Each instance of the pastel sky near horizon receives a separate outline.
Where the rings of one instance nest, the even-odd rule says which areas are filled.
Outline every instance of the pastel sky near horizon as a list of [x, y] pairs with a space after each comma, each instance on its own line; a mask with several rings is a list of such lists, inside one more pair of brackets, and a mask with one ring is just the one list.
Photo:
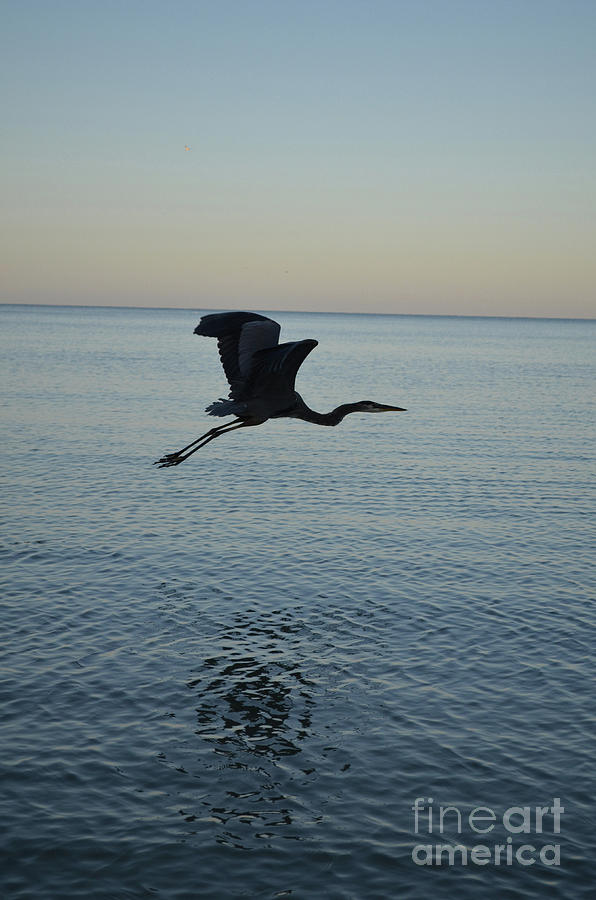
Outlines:
[[596, 317], [596, 4], [591, 0], [423, 0], [407, 2], [332, 0], [171, 0], [101, 0], [11, 0], [1, 11], [3, 88], [1, 302], [367, 312]]

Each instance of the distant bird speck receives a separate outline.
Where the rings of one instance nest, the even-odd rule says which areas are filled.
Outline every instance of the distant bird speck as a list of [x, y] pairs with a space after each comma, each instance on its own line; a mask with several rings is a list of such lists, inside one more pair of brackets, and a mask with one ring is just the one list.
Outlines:
[[312, 339], [279, 344], [280, 324], [260, 314], [245, 312], [227, 312], [203, 316], [194, 331], [195, 334], [217, 338], [220, 359], [230, 386], [229, 398], [212, 402], [205, 411], [214, 416], [236, 416], [233, 420], [211, 429], [179, 451], [165, 455], [154, 463], [160, 467], [177, 466], [206, 444], [229, 431], [262, 424], [271, 418], [290, 417], [321, 425], [336, 426], [349, 414], [359, 412], [406, 411], [400, 407], [381, 404], [368, 400], [340, 405], [328, 413], [319, 413], [309, 408], [294, 388], [297, 372], [307, 355], [319, 344]]
[[185, 151], [191, 151], [192, 147], [191, 149], [188, 145], [185, 145], [184, 148]]

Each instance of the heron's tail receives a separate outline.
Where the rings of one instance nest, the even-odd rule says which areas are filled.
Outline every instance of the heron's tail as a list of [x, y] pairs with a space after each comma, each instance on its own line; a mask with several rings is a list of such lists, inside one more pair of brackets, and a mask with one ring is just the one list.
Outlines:
[[232, 399], [226, 399], [220, 398], [219, 400], [212, 403], [205, 410], [209, 415], [223, 417], [233, 415], [237, 416], [245, 414], [244, 404], [242, 404]]

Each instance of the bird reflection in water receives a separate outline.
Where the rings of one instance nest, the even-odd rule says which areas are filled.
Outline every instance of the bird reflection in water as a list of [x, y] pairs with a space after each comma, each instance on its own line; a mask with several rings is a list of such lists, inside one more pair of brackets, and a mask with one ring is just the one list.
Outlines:
[[[221, 688], [221, 701], [227, 705], [227, 712], [220, 712], [214, 705], [207, 702], [198, 707], [197, 715], [200, 728], [197, 733], [215, 744], [218, 752], [233, 754], [236, 749], [250, 749], [253, 753], [276, 758], [301, 752], [297, 743], [308, 735], [311, 722], [310, 712], [306, 709], [299, 719], [300, 729], [295, 729], [291, 720], [293, 705], [291, 680], [307, 685], [298, 670], [286, 663], [263, 663], [252, 657], [246, 657], [224, 667], [215, 679], [205, 685], [204, 690], [217, 692]], [[221, 660], [208, 658], [204, 665], [219, 671]], [[309, 696], [304, 696], [305, 703], [309, 701]]]
[[[245, 848], [254, 839], [271, 839], [280, 826], [284, 826], [284, 837], [299, 839], [286, 828], [294, 823], [293, 803], [289, 795], [295, 793], [296, 779], [307, 781], [315, 769], [306, 762], [290, 766], [282, 762], [303, 753], [305, 740], [311, 735], [313, 700], [312, 682], [304, 677], [296, 660], [296, 651], [303, 638], [299, 626], [244, 621], [238, 616], [235, 628], [226, 632], [225, 653], [204, 660], [199, 669], [200, 674], [187, 684], [198, 700], [196, 732], [220, 759], [220, 764], [208, 768], [217, 769], [218, 797], [200, 801], [209, 811], [209, 819], [224, 828], [215, 838], [219, 842]], [[255, 652], [246, 654], [247, 642]], [[294, 786], [287, 789], [288, 777]]]

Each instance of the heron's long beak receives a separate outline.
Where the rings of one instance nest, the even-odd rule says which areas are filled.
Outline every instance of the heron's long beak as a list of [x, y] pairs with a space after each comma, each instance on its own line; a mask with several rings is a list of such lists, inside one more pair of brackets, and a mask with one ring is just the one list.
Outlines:
[[401, 407], [379, 404], [380, 408], [381, 407], [380, 411], [408, 411], [404, 408], [401, 408]]

